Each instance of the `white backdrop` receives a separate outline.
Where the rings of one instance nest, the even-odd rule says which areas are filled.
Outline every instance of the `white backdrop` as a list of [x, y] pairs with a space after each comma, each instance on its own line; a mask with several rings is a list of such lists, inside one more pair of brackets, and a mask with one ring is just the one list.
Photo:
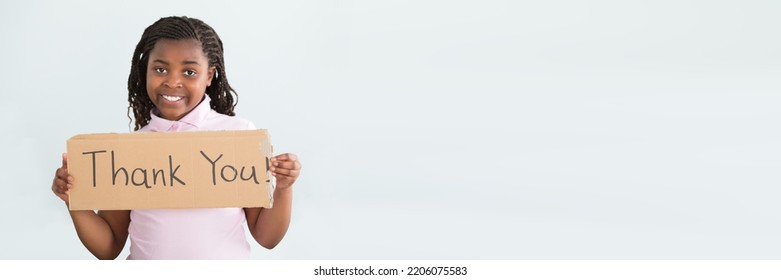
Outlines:
[[780, 1], [682, 1], [556, 0], [552, 1], [263, 1], [224, 3], [217, 1], [3, 1], [0, 5], [0, 118], [2, 122], [0, 184], [4, 198], [0, 206], [0, 259], [91, 259], [76, 235], [63, 203], [49, 191], [66, 139], [79, 133], [128, 132], [126, 88], [132, 52], [144, 29], [162, 16], [185, 15], [202, 19], [216, 29], [225, 43], [227, 76], [240, 95], [237, 114], [270, 131], [276, 152], [297, 152], [305, 168], [295, 188], [293, 222], [283, 242], [270, 252], [253, 243], [253, 259], [781, 259], [780, 146], [779, 121], [781, 56]]

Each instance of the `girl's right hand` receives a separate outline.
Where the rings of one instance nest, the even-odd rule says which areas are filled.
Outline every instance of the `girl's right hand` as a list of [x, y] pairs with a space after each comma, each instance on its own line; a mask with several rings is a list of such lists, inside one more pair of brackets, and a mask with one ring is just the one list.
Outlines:
[[52, 184], [52, 190], [54, 193], [56, 195], [66, 203], [66, 206], [69, 202], [68, 191], [72, 186], [73, 181], [73, 177], [68, 174], [67, 165], [67, 153], [62, 153], [62, 166], [56, 170], [55, 177]]

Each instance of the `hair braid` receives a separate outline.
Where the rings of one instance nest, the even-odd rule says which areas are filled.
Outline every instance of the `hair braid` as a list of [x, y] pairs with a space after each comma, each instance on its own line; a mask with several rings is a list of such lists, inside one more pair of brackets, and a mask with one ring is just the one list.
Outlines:
[[201, 42], [203, 51], [207, 58], [209, 65], [216, 68], [211, 85], [206, 88], [206, 92], [211, 100], [210, 107], [219, 113], [231, 116], [235, 116], [234, 109], [237, 103], [238, 96], [234, 89], [229, 85], [226, 74], [224, 64], [223, 43], [213, 28], [202, 21], [194, 18], [182, 17], [168, 17], [162, 18], [146, 28], [134, 52], [131, 63], [131, 69], [128, 80], [128, 119], [132, 108], [135, 124], [135, 131], [148, 124], [151, 118], [150, 113], [154, 106], [148, 95], [146, 87], [146, 76], [149, 54], [159, 39], [172, 39], [177, 40], [194, 39]]

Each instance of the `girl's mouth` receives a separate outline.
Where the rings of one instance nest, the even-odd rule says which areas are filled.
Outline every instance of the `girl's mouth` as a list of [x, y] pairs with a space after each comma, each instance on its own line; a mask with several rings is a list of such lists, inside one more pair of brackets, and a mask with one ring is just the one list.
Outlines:
[[162, 97], [166, 100], [170, 102], [176, 102], [181, 100], [184, 98], [181, 96], [175, 96], [163, 95], [161, 94]]

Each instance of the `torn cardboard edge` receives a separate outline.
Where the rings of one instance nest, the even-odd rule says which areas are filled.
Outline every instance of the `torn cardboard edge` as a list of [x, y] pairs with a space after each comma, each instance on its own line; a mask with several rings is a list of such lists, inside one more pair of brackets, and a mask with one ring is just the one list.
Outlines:
[[269, 166], [272, 155], [272, 147], [266, 129], [226, 131], [113, 133], [85, 134], [73, 136], [67, 142], [67, 160], [69, 174], [74, 177], [73, 187], [69, 192], [69, 210], [117, 210], [150, 209], [212, 208], [229, 207], [272, 207], [274, 186]]

